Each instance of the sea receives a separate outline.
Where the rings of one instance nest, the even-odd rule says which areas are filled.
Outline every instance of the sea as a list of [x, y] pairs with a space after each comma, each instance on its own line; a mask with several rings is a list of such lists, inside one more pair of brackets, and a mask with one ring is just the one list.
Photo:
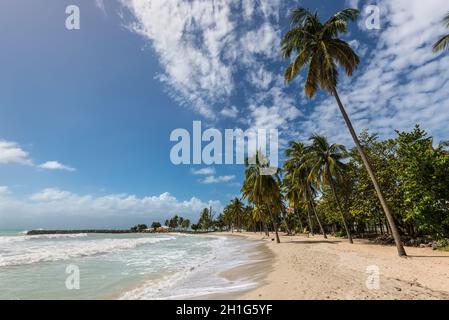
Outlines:
[[234, 237], [207, 235], [193, 235], [177, 233], [157, 234], [80, 234], [27, 236], [25, 231], [0, 231], [0, 299], [18, 300], [79, 299], [99, 300], [110, 299], [185, 299], [214, 298], [226, 295], [234, 295], [256, 287], [258, 283], [255, 277], [248, 276], [236, 277], [225, 277], [226, 272], [250, 264], [258, 264], [254, 254], [259, 244], [240, 237]]

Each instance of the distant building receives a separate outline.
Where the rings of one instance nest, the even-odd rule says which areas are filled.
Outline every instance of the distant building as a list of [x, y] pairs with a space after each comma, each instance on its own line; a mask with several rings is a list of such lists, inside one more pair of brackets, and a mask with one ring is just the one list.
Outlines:
[[169, 227], [165, 226], [161, 226], [160, 228], [159, 226], [156, 230], [156, 232], [167, 232], [171, 229]]

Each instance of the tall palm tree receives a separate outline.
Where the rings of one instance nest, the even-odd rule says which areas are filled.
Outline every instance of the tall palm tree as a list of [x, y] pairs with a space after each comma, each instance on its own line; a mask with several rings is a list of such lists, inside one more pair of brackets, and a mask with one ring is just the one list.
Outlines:
[[245, 172], [245, 179], [242, 188], [242, 195], [245, 200], [247, 198], [250, 203], [253, 203], [256, 208], [260, 209], [263, 207], [267, 208], [276, 236], [277, 243], [280, 243], [280, 239], [278, 233], [278, 229], [277, 220], [280, 208], [280, 202], [282, 202], [282, 197], [280, 187], [279, 169], [272, 175], [267, 175], [267, 169], [271, 169], [269, 164], [264, 156], [258, 151], [254, 157], [253, 161], [247, 161], [247, 168]]
[[284, 180], [287, 188], [286, 196], [295, 201], [299, 200], [304, 203], [308, 214], [308, 216], [310, 231], [313, 236], [313, 227], [310, 216], [310, 212], [312, 209], [324, 238], [327, 239], [327, 236], [322, 225], [315, 208], [314, 197], [315, 192], [311, 182], [308, 178], [310, 169], [305, 162], [306, 152], [306, 148], [303, 143], [297, 142], [290, 142], [289, 146], [286, 150], [286, 155], [289, 159], [284, 164], [284, 168], [286, 175]]
[[348, 237], [349, 242], [353, 243], [352, 237], [345, 218], [342, 206], [337, 193], [335, 183], [343, 181], [343, 176], [345, 168], [345, 164], [341, 161], [346, 157], [347, 152], [344, 146], [335, 144], [330, 145], [325, 137], [317, 135], [311, 137], [312, 144], [307, 149], [307, 165], [311, 167], [308, 179], [310, 181], [314, 180], [323, 189], [329, 186], [330, 187], [341, 216], [341, 219]]
[[[436, 53], [445, 50], [449, 50], [449, 34], [448, 34], [444, 36], [441, 39], [435, 43], [433, 47], [433, 52]], [[444, 17], [443, 21], [444, 25], [448, 28], [449, 28], [449, 13]]]
[[355, 9], [346, 9], [336, 13], [323, 24], [320, 20], [317, 13], [312, 13], [303, 8], [298, 8], [292, 11], [291, 19], [292, 29], [286, 33], [282, 41], [282, 54], [284, 59], [289, 59], [295, 53], [295, 59], [287, 68], [284, 75], [287, 83], [293, 81], [303, 68], [309, 67], [305, 84], [305, 94], [312, 99], [320, 87], [335, 97], [338, 106], [375, 188], [377, 195], [390, 225], [399, 256], [406, 256], [394, 218], [370, 163], [363, 149], [347, 113], [341, 101], [337, 91], [338, 75], [337, 64], [342, 66], [348, 76], [352, 75], [360, 63], [360, 59], [348, 43], [338, 38], [340, 34], [347, 33], [347, 22], [356, 20], [359, 15], [359, 11]]

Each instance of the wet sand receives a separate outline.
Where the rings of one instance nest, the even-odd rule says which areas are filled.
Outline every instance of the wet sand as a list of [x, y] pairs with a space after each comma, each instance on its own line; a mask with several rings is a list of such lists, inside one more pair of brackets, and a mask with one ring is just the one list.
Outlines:
[[[273, 252], [263, 240], [253, 239], [248, 240], [259, 242], [256, 245], [251, 247], [250, 257], [248, 262], [242, 265], [223, 271], [218, 275], [232, 282], [247, 281], [253, 282], [255, 289], [267, 283], [265, 281], [267, 274], [273, 271], [275, 256]], [[207, 295], [201, 297], [202, 299], [211, 300], [229, 300], [240, 299], [241, 296], [253, 290], [254, 289], [248, 289], [246, 290], [241, 290], [237, 292], [231, 292]], [[222, 236], [240, 236], [242, 235], [231, 234], [233, 233], [225, 234], [223, 232]]]

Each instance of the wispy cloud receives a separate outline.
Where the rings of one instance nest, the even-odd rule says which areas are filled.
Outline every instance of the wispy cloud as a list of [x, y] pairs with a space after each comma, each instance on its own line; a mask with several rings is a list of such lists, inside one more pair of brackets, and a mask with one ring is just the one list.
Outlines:
[[10, 194], [10, 192], [9, 187], [5, 186], [0, 186], [0, 196], [2, 196]]
[[[449, 120], [449, 62], [448, 54], [436, 56], [432, 52], [432, 45], [444, 31], [441, 22], [444, 13], [449, 11], [449, 3], [445, 0], [396, 0], [394, 1], [377, 1], [380, 7], [382, 29], [378, 31], [365, 30], [364, 24], [360, 24], [363, 32], [369, 36], [366, 40], [370, 46], [370, 50], [362, 61], [360, 69], [352, 79], [343, 78], [340, 86], [341, 96], [358, 131], [367, 128], [385, 137], [394, 135], [394, 129], [410, 130], [417, 122], [439, 139], [447, 138], [449, 131], [447, 124]], [[303, 139], [315, 132], [324, 133], [335, 141], [352, 144], [352, 142], [333, 98], [330, 97], [321, 101], [313, 101], [314, 107], [310, 116], [300, 123]], [[359, 8], [371, 3], [367, 1], [359, 1]]]
[[95, 5], [104, 13], [106, 13], [105, 5], [105, 1], [103, 0], [95, 0]]
[[192, 174], [197, 175], [211, 175], [215, 174], [215, 169], [212, 167], [208, 167], [204, 168], [198, 169], [193, 169], [191, 170]]
[[232, 119], [236, 118], [239, 112], [238, 108], [235, 106], [230, 106], [232, 107], [226, 107], [224, 108], [220, 111], [220, 115], [226, 118], [232, 118]]
[[65, 165], [62, 164], [57, 161], [48, 161], [44, 163], [38, 166], [38, 167], [42, 169], [53, 170], [59, 170], [72, 172], [76, 171], [76, 169], [69, 166]]
[[212, 176], [208, 176], [200, 181], [201, 183], [206, 184], [216, 184], [229, 182], [235, 179], [235, 175], [218, 176], [210, 175]]
[[[283, 90], [285, 84], [275, 80], [279, 70], [268, 69], [269, 64], [278, 59], [280, 39], [279, 15], [287, 10], [285, 4], [279, 0], [238, 1], [216, 0], [218, 1], [192, 0], [121, 0], [130, 11], [135, 19], [130, 28], [150, 41], [164, 70], [158, 77], [167, 85], [170, 93], [179, 103], [191, 107], [200, 114], [209, 119], [224, 118], [234, 119], [242, 111], [256, 118], [247, 120], [247, 126], [269, 123], [283, 124], [295, 114]], [[272, 118], [277, 121], [260, 121], [257, 113], [253, 114], [254, 108], [260, 108], [256, 104], [249, 108], [254, 96], [261, 95], [275, 85], [277, 89], [278, 104], [267, 98], [264, 106], [272, 111], [263, 118]], [[233, 96], [240, 96], [249, 101], [242, 105], [222, 108], [231, 105], [230, 101]], [[242, 70], [247, 76], [243, 83], [240, 79]], [[287, 102], [287, 107], [282, 102]]]

